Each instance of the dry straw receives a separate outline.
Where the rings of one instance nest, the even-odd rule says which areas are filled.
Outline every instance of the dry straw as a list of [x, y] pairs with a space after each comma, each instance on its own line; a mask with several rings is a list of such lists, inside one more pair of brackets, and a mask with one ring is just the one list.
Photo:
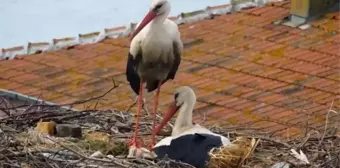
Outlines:
[[252, 154], [256, 147], [259, 142], [259, 139], [257, 140], [254, 138], [251, 139], [246, 137], [236, 137], [236, 138], [232, 143], [231, 145], [221, 147], [212, 149], [209, 154], [210, 158], [210, 159], [207, 165], [208, 168], [236, 168], [241, 167], [246, 160], [247, 158], [251, 157]]

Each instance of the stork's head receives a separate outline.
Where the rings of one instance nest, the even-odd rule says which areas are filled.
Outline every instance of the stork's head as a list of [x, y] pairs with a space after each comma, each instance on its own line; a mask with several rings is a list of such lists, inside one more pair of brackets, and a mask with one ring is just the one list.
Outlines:
[[196, 101], [196, 96], [194, 92], [190, 87], [186, 86], [182, 86], [175, 91], [174, 96], [174, 100], [171, 104], [168, 110], [164, 115], [163, 119], [158, 127], [154, 130], [156, 133], [157, 134], [166, 124], [176, 113], [182, 106], [187, 106], [183, 108], [187, 108], [189, 106], [194, 106], [194, 105]]
[[178, 108], [182, 106], [185, 103], [195, 103], [192, 101], [196, 101], [196, 97], [194, 92], [193, 89], [188, 86], [183, 86], [177, 89], [176, 90], [174, 94], [174, 100], [173, 105], [174, 105]]
[[150, 10], [151, 11], [155, 12], [155, 13], [157, 16], [165, 14], [168, 14], [170, 11], [170, 3], [166, 0], [152, 0], [152, 2]]
[[142, 21], [133, 33], [131, 37], [131, 41], [146, 25], [154, 19], [161, 16], [167, 16], [169, 13], [171, 8], [170, 3], [166, 0], [152, 0], [152, 2], [150, 10], [146, 15]]

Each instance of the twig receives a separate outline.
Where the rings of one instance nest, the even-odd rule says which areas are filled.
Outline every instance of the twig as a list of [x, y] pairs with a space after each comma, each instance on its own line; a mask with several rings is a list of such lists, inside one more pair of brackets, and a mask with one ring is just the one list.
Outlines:
[[325, 136], [327, 132], [327, 129], [329, 117], [330, 112], [331, 112], [334, 101], [332, 101], [332, 102], [326, 116], [325, 127], [324, 128], [324, 132], [320, 140], [318, 145], [316, 146], [319, 148], [321, 144], [322, 143]]
[[[116, 84], [114, 80], [113, 79], [114, 86], [112, 87], [107, 91], [101, 95], [93, 97], [88, 99], [76, 101], [71, 103], [63, 104], [54, 105], [44, 104], [37, 104], [29, 105], [29, 107], [39, 107], [37, 108], [44, 107], [57, 107], [66, 106], [70, 106], [72, 107], [74, 105], [81, 104], [104, 97], [113, 90], [117, 88], [118, 87], [120, 86]], [[27, 107], [27, 105], [20, 105], [15, 107], [9, 108], [7, 109], [14, 109], [18, 108]], [[35, 102], [38, 103], [39, 103], [39, 101]], [[18, 115], [15, 117], [19, 116], [21, 115]], [[28, 111], [28, 110], [29, 109], [25, 110]], [[22, 115], [24, 115], [23, 113]]]
[[75, 104], [81, 104], [94, 100], [99, 99], [104, 97], [113, 90], [117, 88], [118, 87], [120, 86], [118, 85], [117, 85], [115, 81], [113, 79], [113, 82], [114, 86], [112, 87], [107, 91], [101, 95], [97, 96], [87, 99], [79, 101], [75, 101], [75, 102], [69, 104], [59, 105], [60, 106], [65, 106]]
[[298, 145], [298, 148], [303, 148], [303, 147], [306, 143], [310, 137], [310, 133], [308, 132], [306, 136], [302, 142]]
[[8, 107], [6, 103], [6, 99], [2, 99], [4, 100], [1, 102], [5, 102], [3, 103], [5, 107], [6, 108], [1, 108], [0, 110], [2, 110], [7, 116], [11, 117], [10, 112], [11, 111], [7, 111]]
[[256, 138], [263, 140], [270, 141], [275, 143], [280, 144], [288, 148], [292, 148], [292, 146], [286, 143], [279, 140], [277, 140], [273, 138], [262, 136], [250, 136]]
[[85, 159], [96, 161], [108, 163], [113, 163], [117, 165], [115, 166], [119, 166], [125, 168], [129, 167], [128, 166], [120, 163], [116, 161], [112, 160], [108, 160], [95, 158], [88, 157], [70, 148], [66, 146], [61, 143], [57, 142], [50, 138], [47, 138], [54, 142], [58, 144], [65, 149], [72, 152], [82, 158]]
[[[173, 129], [173, 123], [172, 125], [169, 121], [167, 124], [168, 125]], [[157, 118], [162, 119], [162, 118], [158, 113], [156, 114]]]
[[[147, 107], [147, 103], [145, 98], [143, 98], [142, 105], [143, 110], [147, 113], [148, 116], [151, 116], [149, 111]], [[125, 110], [123, 111], [127, 112], [131, 110], [133, 106], [134, 107], [137, 103], [138, 101], [138, 96], [137, 94], [136, 98], [132, 104]]]

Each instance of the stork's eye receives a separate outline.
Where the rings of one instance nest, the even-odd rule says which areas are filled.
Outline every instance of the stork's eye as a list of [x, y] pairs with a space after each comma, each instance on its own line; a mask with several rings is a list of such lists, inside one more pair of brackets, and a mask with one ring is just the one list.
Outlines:
[[175, 101], [179, 95], [179, 93], [176, 93], [174, 97], [175, 97]]
[[155, 10], [157, 10], [161, 8], [163, 4], [159, 4], [155, 6]]

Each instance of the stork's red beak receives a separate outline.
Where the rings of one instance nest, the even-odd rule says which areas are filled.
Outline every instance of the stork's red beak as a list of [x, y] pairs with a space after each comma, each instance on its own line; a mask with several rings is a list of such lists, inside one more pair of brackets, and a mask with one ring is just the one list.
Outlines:
[[175, 114], [178, 110], [180, 107], [181, 106], [177, 106], [176, 103], [177, 102], [173, 102], [169, 107], [168, 111], [167, 111], [163, 117], [163, 119], [160, 124], [160, 125], [157, 126], [154, 131], [155, 131], [156, 136], [168, 122]]
[[131, 37], [130, 38], [131, 41], [143, 28], [157, 16], [155, 12], [152, 10], [150, 10], [146, 16], [144, 18], [140, 24], [133, 33]]

